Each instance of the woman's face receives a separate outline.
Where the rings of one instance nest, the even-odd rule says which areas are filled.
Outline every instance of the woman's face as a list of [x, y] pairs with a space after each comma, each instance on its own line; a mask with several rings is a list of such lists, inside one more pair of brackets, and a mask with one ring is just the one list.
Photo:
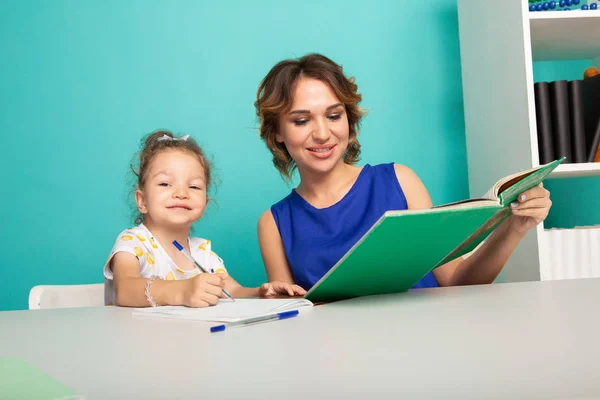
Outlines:
[[349, 135], [349, 124], [344, 104], [337, 97], [329, 85], [322, 81], [310, 78], [300, 78], [294, 87], [292, 108], [286, 113], [281, 115], [279, 121], [279, 131], [276, 137], [277, 141], [284, 144], [297, 166], [300, 173], [306, 172], [313, 173], [327, 173], [341, 162], [348, 145]]

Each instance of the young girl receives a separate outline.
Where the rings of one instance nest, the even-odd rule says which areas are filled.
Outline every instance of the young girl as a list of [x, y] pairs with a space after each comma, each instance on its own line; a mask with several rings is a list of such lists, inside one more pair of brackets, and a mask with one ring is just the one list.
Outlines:
[[[304, 295], [305, 291], [298, 286], [285, 282], [269, 282], [257, 288], [244, 288], [227, 274], [223, 261], [211, 248], [211, 241], [188, 236], [192, 225], [202, 217], [209, 199], [207, 194], [211, 181], [211, 167], [202, 150], [189, 135], [177, 138], [167, 131], [157, 131], [148, 136], [139, 155], [139, 169], [136, 174], [138, 179], [135, 200], [140, 213], [135, 222], [137, 226], [122, 232], [118, 237], [104, 268], [106, 304], [137, 307], [164, 305], [182, 305], [190, 307], [204, 307], [216, 304], [222, 296], [224, 288], [234, 297], [268, 297], [276, 295]], [[205, 269], [215, 273], [202, 273], [172, 244], [176, 239]]]
[[[430, 208], [432, 203], [426, 188], [414, 172], [408, 167], [392, 163], [361, 167], [354, 165], [359, 159], [360, 149], [358, 130], [363, 113], [358, 105], [362, 98], [353, 79], [346, 77], [341, 67], [328, 58], [318, 54], [311, 54], [298, 59], [281, 61], [271, 69], [259, 87], [255, 104], [257, 114], [260, 119], [260, 134], [273, 156], [273, 164], [283, 176], [288, 179], [297, 167], [301, 184], [286, 197], [274, 205], [261, 216], [258, 225], [260, 247], [269, 280], [296, 283], [308, 291], [349, 250], [387, 210]], [[413, 287], [429, 287], [485, 283], [493, 282], [514, 249], [527, 232], [546, 218], [551, 204], [548, 191], [539, 186], [520, 194], [518, 202], [513, 203], [513, 215], [502, 223], [479, 248], [468, 257], [459, 257], [429, 273]]]

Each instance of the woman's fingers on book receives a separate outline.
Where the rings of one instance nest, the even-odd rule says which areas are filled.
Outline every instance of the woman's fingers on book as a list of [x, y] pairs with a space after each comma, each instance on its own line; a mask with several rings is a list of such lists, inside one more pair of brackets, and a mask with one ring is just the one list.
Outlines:
[[306, 290], [299, 286], [294, 284], [295, 285], [292, 285], [294, 292], [296, 295], [300, 295], [302, 296], [306, 294]]
[[518, 200], [512, 203], [511, 204], [511, 208], [514, 215], [524, 217], [530, 217], [536, 224], [544, 220], [547, 216], [552, 203], [549, 191], [544, 188], [542, 184], [539, 185], [526, 191], [519, 195]]
[[517, 199], [519, 203], [523, 203], [533, 199], [540, 198], [545, 198], [550, 199], [550, 192], [541, 185], [543, 184], [539, 184], [539, 185], [528, 190], [520, 194]]
[[552, 203], [549, 198], [532, 198], [532, 199], [519, 203], [514, 203], [516, 202], [511, 203], [511, 208], [514, 210], [518, 210], [533, 209], [537, 208], [544, 209], [544, 208], [549, 209]]

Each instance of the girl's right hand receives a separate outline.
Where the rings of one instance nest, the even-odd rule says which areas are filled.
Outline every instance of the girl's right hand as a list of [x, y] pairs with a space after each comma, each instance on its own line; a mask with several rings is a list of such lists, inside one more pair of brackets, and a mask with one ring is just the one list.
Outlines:
[[197, 308], [206, 307], [217, 304], [222, 294], [224, 283], [223, 278], [217, 274], [202, 273], [192, 278], [181, 282], [185, 283], [183, 297], [183, 305], [190, 307]]

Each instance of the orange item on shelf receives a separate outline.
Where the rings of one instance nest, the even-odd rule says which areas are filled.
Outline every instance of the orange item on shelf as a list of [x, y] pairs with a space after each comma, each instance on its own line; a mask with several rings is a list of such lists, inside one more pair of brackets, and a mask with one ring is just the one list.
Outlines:
[[597, 67], [588, 67], [584, 72], [584, 79], [590, 78], [597, 75], [600, 75], [600, 69], [599, 71]]

